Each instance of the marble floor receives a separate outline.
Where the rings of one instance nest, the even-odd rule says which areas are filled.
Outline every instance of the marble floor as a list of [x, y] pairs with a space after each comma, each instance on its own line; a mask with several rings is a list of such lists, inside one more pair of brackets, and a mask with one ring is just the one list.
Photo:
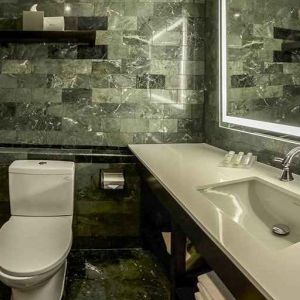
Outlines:
[[[128, 250], [88, 250], [72, 251], [68, 260], [68, 274], [66, 283], [64, 300], [143, 300], [170, 300], [169, 289], [169, 283], [164, 272], [156, 260], [150, 253], [140, 249]], [[0, 300], [10, 300], [10, 290], [6, 287], [0, 284]]]
[[139, 249], [134, 250], [116, 250], [94, 251], [82, 251], [72, 252], [69, 261], [69, 272], [66, 287], [66, 291], [65, 300], [134, 300], [139, 300], [143, 299], [148, 300], [169, 300], [169, 283], [163, 271], [158, 264], [155, 258], [149, 253]]

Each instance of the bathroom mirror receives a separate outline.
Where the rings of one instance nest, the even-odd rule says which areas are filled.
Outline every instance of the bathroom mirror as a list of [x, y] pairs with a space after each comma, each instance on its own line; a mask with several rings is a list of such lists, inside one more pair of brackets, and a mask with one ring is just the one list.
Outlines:
[[300, 0], [220, 0], [220, 125], [224, 127], [254, 132], [264, 133], [299, 140], [300, 134]]

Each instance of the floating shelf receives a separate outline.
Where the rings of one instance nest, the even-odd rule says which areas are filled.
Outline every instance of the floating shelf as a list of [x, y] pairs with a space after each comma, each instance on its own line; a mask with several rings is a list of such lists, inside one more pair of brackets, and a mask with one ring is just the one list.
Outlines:
[[10, 31], [0, 31], [0, 43], [81, 43], [94, 45], [96, 37], [96, 31], [85, 31], [81, 30], [73, 31]]

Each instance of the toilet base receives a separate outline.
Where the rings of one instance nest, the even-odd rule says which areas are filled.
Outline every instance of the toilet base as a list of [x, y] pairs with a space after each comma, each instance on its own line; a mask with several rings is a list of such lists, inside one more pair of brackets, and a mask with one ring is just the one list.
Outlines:
[[67, 266], [67, 260], [65, 262], [55, 275], [54, 275], [46, 281], [40, 285], [29, 289], [24, 289], [24, 290], [12, 288], [12, 293], [11, 300], [61, 300], [64, 292], [64, 288], [65, 278]]

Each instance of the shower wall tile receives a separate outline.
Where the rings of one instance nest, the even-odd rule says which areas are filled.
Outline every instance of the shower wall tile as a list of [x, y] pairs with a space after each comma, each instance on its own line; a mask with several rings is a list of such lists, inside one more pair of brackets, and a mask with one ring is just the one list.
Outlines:
[[[1, 71], [0, 76], [0, 97], [3, 110], [3, 119], [0, 123], [1, 132], [7, 132], [7, 138], [1, 133], [2, 143], [49, 144], [64, 145], [125, 146], [129, 143], [153, 143], [202, 141], [202, 109], [204, 94], [204, 13], [204, 1], [187, 0], [183, 2], [166, 0], [125, 1], [93, 0], [78, 1], [74, 0], [46, 1], [38, 1], [37, 10], [44, 10], [46, 16], [65, 16], [65, 30], [96, 30], [95, 46], [71, 43], [9, 44], [0, 46]], [[29, 10], [35, 2], [31, 0], [0, 0], [0, 29], [20, 29], [22, 10]], [[294, 73], [281, 64], [287, 82]], [[269, 79], [275, 87], [281, 77], [275, 75]], [[237, 78], [233, 85], [242, 85]], [[260, 30], [256, 27], [257, 36]]]

